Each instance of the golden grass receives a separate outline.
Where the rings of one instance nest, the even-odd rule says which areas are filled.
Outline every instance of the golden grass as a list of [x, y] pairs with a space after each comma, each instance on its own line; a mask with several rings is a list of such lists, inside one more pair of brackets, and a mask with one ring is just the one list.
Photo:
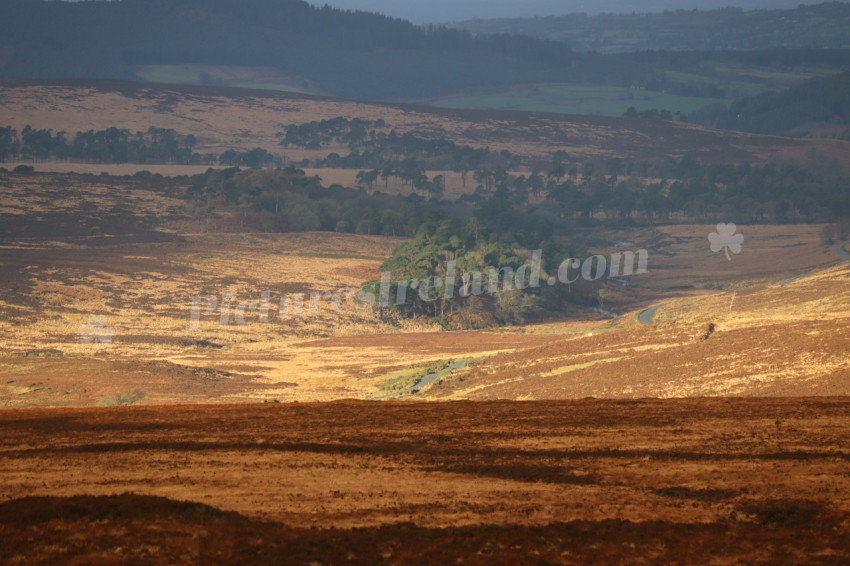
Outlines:
[[697, 145], [701, 150], [759, 160], [774, 156], [804, 158], [807, 151], [814, 148], [826, 155], [842, 158], [850, 151], [850, 144], [823, 140], [788, 141], [770, 144], [771, 140], [738, 133], [722, 133], [688, 124], [654, 124], [671, 130], [655, 140], [651, 150], [647, 149], [647, 132], [632, 127], [595, 118], [569, 118], [546, 115], [509, 115], [440, 111], [429, 112], [409, 107], [293, 96], [269, 92], [263, 95], [245, 92], [242, 96], [223, 97], [220, 90], [211, 90], [206, 94], [185, 95], [179, 87], [141, 86], [130, 96], [116, 91], [69, 86], [15, 86], [0, 89], [0, 124], [10, 125], [19, 131], [28, 124], [35, 128], [49, 128], [72, 135], [77, 132], [114, 126], [132, 131], [147, 131], [149, 127], [171, 128], [183, 135], [194, 134], [198, 140], [197, 152], [218, 154], [228, 149], [245, 150], [261, 147], [293, 163], [307, 157], [321, 157], [344, 148], [329, 147], [314, 151], [281, 148], [278, 135], [286, 126], [341, 116], [371, 120], [383, 119], [399, 133], [444, 136], [458, 143], [529, 156], [546, 157], [557, 147], [576, 157], [603, 155], [682, 153], [681, 139], [702, 140]]
[[596, 360], [588, 362], [565, 366], [541, 375], [541, 377], [547, 377], [558, 376], [577, 370], [588, 368], [603, 363], [615, 362], [620, 360], [623, 358], [616, 357], [608, 358]]
[[[369, 308], [346, 297], [337, 313], [324, 298], [314, 316], [281, 320], [276, 313], [282, 296], [356, 289], [365, 279], [377, 277], [380, 264], [402, 239], [329, 233], [285, 234], [213, 233], [187, 218], [184, 202], [165, 189], [131, 180], [36, 176], [12, 177], [0, 186], [0, 213], [16, 219], [24, 210], [34, 218], [53, 212], [84, 221], [120, 207], [141, 217], [166, 218], [153, 229], [183, 230], [162, 242], [128, 241], [106, 235], [95, 245], [80, 237], [59, 241], [53, 236], [6, 241], [0, 248], [5, 288], [16, 290], [0, 296], [0, 356], [8, 357], [0, 371], [14, 380], [3, 393], [7, 406], [95, 403], [97, 398], [79, 393], [105, 381], [99, 371], [115, 362], [171, 362], [184, 368], [230, 372], [230, 382], [248, 375], [252, 385], [224, 393], [218, 399], [330, 400], [373, 396], [388, 375], [409, 365], [450, 358], [490, 357], [459, 371], [447, 381], [481, 374], [483, 381], [471, 381], [448, 394], [453, 397], [493, 395], [507, 398], [561, 396], [733, 394], [750, 389], [759, 374], [785, 375], [799, 382], [845, 370], [846, 351], [829, 347], [821, 358], [808, 358], [804, 349], [770, 367], [771, 352], [757, 345], [786, 330], [809, 349], [808, 337], [834, 339], [824, 324], [800, 325], [810, 320], [845, 325], [850, 307], [850, 270], [819, 243], [820, 226], [741, 227], [746, 236], [744, 252], [730, 261], [708, 251], [709, 226], [680, 226], [605, 232], [600, 238], [650, 249], [649, 273], [632, 277], [635, 285], [626, 290], [610, 286], [607, 301], [617, 305], [624, 315], [614, 321], [578, 307], [562, 312], [566, 320], [478, 332], [443, 334], [435, 324], [421, 321], [380, 321]], [[731, 347], [725, 357], [693, 351], [694, 361], [680, 365], [681, 381], [658, 375], [653, 386], [635, 381], [634, 360], [660, 364], [696, 347], [710, 322], [718, 328], [708, 345], [737, 333], [755, 343], [740, 350]], [[257, 301], [267, 289], [271, 295], [271, 321], [261, 322], [250, 312], [245, 326], [219, 324], [220, 308], [200, 318], [197, 330], [190, 327], [193, 297], [211, 295], [220, 303], [226, 291], [233, 295], [232, 309], [244, 301]], [[93, 315], [106, 317], [105, 324], [113, 332], [111, 344], [81, 343], [81, 330]], [[181, 393], [147, 393], [148, 403], [210, 400], [190, 387]], [[54, 350], [76, 357], [22, 361], [11, 356], [39, 350]], [[653, 326], [642, 327], [635, 316], [643, 307], [664, 302]], [[120, 377], [98, 396], [124, 391]], [[623, 374], [621, 382], [603, 384], [598, 375]], [[787, 272], [814, 274], [783, 285]], [[576, 390], [556, 382], [576, 378]], [[728, 285], [733, 292], [718, 292], [707, 287]], [[431, 388], [420, 396], [440, 396], [439, 388]], [[685, 284], [707, 288], [670, 291]], [[700, 368], [700, 355], [715, 364]], [[593, 250], [606, 254], [622, 248]], [[535, 380], [553, 381], [540, 388]]]

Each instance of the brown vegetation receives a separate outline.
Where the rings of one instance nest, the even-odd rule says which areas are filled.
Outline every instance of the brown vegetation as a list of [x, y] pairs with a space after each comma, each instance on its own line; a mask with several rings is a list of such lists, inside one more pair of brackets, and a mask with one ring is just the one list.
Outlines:
[[707, 160], [728, 162], [763, 161], [774, 155], [804, 159], [811, 149], [832, 157], [846, 158], [850, 150], [850, 143], [833, 140], [802, 140], [714, 130], [689, 124], [657, 120], [628, 120], [595, 116], [574, 116], [508, 111], [449, 110], [399, 105], [366, 103], [287, 93], [217, 87], [149, 85], [108, 81], [47, 81], [6, 79], [0, 82], [0, 125], [10, 125], [20, 130], [26, 125], [72, 133], [115, 126], [135, 132], [154, 127], [175, 129], [180, 135], [195, 134], [198, 152], [220, 153], [228, 149], [248, 150], [259, 146], [292, 162], [308, 157], [322, 157], [341, 148], [302, 150], [280, 148], [278, 135], [288, 125], [343, 116], [372, 120], [381, 118], [400, 133], [411, 132], [418, 135], [444, 137], [455, 142], [499, 151], [506, 149], [518, 155], [549, 156], [555, 147], [580, 158], [598, 155], [643, 158], [690, 155]]
[[363, 564], [454, 563], [492, 564], [541, 563], [797, 563], [838, 564], [850, 560], [850, 512], [846, 399], [733, 399], [456, 403], [352, 403], [3, 411], [0, 415], [0, 476], [0, 561], [7, 563], [261, 563], [344, 563]]

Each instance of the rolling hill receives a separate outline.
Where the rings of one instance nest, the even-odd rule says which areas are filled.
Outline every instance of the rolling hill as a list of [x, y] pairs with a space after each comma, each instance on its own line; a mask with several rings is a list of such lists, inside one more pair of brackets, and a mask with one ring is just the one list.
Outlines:
[[689, 154], [702, 160], [727, 163], [762, 162], [773, 156], [805, 160], [812, 150], [844, 160], [850, 150], [848, 142], [825, 140], [800, 140], [721, 131], [671, 121], [562, 115], [509, 111], [452, 110], [383, 103], [368, 103], [298, 94], [221, 87], [149, 85], [139, 83], [83, 80], [66, 81], [10, 80], [0, 80], [0, 124], [21, 130], [26, 126], [70, 133], [113, 127], [145, 132], [151, 127], [175, 129], [181, 135], [193, 134], [197, 139], [197, 151], [218, 153], [233, 148], [243, 150], [259, 147], [289, 160], [325, 156], [331, 151], [344, 149], [344, 145], [321, 150], [281, 149], [279, 139], [286, 126], [342, 116], [373, 120], [382, 119], [400, 133], [410, 132], [428, 138], [444, 137], [457, 143], [508, 151], [525, 156], [548, 156], [556, 147], [578, 157], [601, 155], [624, 158], [658, 159]]
[[[847, 330], [848, 268], [821, 240], [821, 226], [745, 226], [745, 251], [731, 260], [710, 251], [707, 236], [716, 227], [695, 225], [624, 229], [598, 233], [595, 253], [608, 254], [627, 241], [650, 251], [649, 271], [625, 287], [614, 281], [606, 282], [606, 307], [622, 315], [614, 321], [576, 303], [550, 315], [550, 322], [478, 331], [440, 332], [438, 324], [424, 320], [382, 320], [366, 306], [345, 297], [335, 310], [331, 294], [377, 277], [380, 264], [402, 240], [398, 238], [322, 232], [279, 234], [239, 231], [239, 211], [222, 209], [219, 220], [199, 222], [181, 197], [185, 187], [178, 181], [149, 178], [38, 173], [25, 175], [0, 174], [0, 217], [6, 230], [0, 238], [1, 331], [0, 368], [6, 377], [0, 391], [4, 408], [140, 403], [149, 404], [239, 402], [266, 400], [303, 401], [382, 397], [390, 382], [409, 381], [392, 395], [408, 399], [556, 399], [585, 397], [846, 394], [849, 374], [843, 337]], [[408, 392], [423, 368], [452, 360], [466, 360], [466, 365], [415, 395]], [[304, 305], [306, 316], [289, 316], [295, 294], [320, 297], [314, 314]], [[639, 325], [638, 312], [661, 303], [654, 325]], [[256, 309], [265, 291], [269, 293], [271, 318], [264, 322]]]
[[608, 53], [648, 50], [730, 50], [780, 48], [848, 48], [850, 6], [845, 2], [828, 2], [814, 5], [800, 5], [792, 9], [765, 9], [744, 10], [735, 6], [711, 10], [670, 9], [654, 13], [609, 13], [594, 15], [579, 13], [530, 18], [476, 19], [452, 24], [477, 34], [509, 33], [526, 35], [564, 42], [577, 51], [591, 50]]
[[[725, 131], [664, 119], [429, 108], [386, 100], [550, 79], [667, 87], [665, 71], [701, 60], [702, 54], [577, 55], [558, 42], [426, 28], [374, 15], [311, 7], [300, 0], [136, 0], [74, 3], [7, 0], [0, 8], [0, 202], [0, 563], [348, 564], [846, 563], [850, 520], [848, 427], [850, 298], [850, 142]], [[771, 108], [844, 110], [841, 78], [749, 105], [769, 115]], [[820, 67], [803, 71], [810, 77], [835, 71]], [[164, 78], [189, 85], [140, 83]]]

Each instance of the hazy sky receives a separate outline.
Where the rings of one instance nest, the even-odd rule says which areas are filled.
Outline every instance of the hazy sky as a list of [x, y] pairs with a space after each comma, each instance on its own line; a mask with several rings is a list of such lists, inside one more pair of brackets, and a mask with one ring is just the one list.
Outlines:
[[825, 0], [652, 0], [641, 2], [634, 0], [307, 0], [312, 4], [320, 6], [326, 4], [339, 8], [377, 12], [410, 20], [416, 23], [438, 23], [463, 20], [472, 18], [523, 17], [554, 15], [582, 12], [593, 14], [604, 12], [627, 13], [636, 12], [648, 12], [681, 9], [712, 9], [727, 6], [738, 6], [746, 9], [765, 8], [793, 8], [801, 4], [816, 4]]

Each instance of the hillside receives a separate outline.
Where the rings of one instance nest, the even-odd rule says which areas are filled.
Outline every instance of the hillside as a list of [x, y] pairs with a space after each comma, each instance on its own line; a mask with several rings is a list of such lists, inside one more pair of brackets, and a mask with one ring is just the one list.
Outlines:
[[[847, 135], [847, 49], [579, 52], [558, 41], [433, 27], [291, 0], [0, 1], [0, 564], [582, 564], [846, 564], [850, 555], [850, 355], [850, 140]], [[682, 114], [702, 108], [705, 123], [742, 130], [722, 130], [692, 123]], [[498, 109], [437, 108], [428, 104], [479, 106], [482, 96]], [[540, 111], [521, 111], [532, 98]]]
[[690, 115], [692, 120], [710, 126], [764, 134], [821, 135], [845, 139], [850, 138], [850, 102], [847, 97], [850, 87], [850, 70], [833, 76], [808, 80], [800, 84], [778, 92], [768, 92], [734, 101], [728, 109], [714, 105], [698, 110]]
[[[15, 0], [0, 5], [0, 34], [4, 38], [0, 55], [0, 77], [139, 79], [145, 77], [161, 81], [163, 74], [202, 84], [217, 84], [224, 79], [238, 85], [247, 82], [286, 90], [315, 91], [357, 99], [393, 99], [446, 92], [478, 84], [503, 84], [515, 81], [539, 81], [555, 73], [566, 77], [570, 51], [562, 44], [525, 38], [505, 38], [495, 41], [473, 39], [469, 34], [446, 30], [424, 30], [405, 21], [367, 13], [314, 7], [301, 0], [219, 0], [213, 1], [181, 0], [174, 2], [127, 0], [116, 2], [50, 2]], [[178, 73], [190, 65], [188, 80]]]
[[[729, 219], [731, 203], [771, 202], [764, 185], [796, 203], [801, 182], [810, 187], [800, 205], [825, 218], [840, 212], [840, 198], [830, 209], [813, 207], [810, 199], [831, 199], [812, 170], [789, 168], [795, 184], [788, 185], [784, 168], [757, 165], [780, 156], [804, 158], [815, 150], [845, 158], [848, 144], [732, 133], [672, 122], [507, 112], [454, 111], [215, 87], [153, 87], [131, 83], [5, 81], [0, 92], [0, 123], [68, 131], [114, 127], [143, 132], [152, 126], [194, 135], [196, 151], [264, 148], [285, 160], [320, 159], [351, 148], [336, 139], [281, 146], [297, 137], [290, 127], [343, 116], [383, 122], [383, 128], [411, 134], [408, 143], [440, 137], [489, 149], [501, 160], [503, 150], [550, 167], [553, 148], [568, 150], [583, 173], [549, 172], [549, 195], [534, 195], [528, 186], [490, 190], [462, 184], [457, 172], [442, 199], [426, 199], [396, 180], [386, 191], [329, 187], [331, 179], [352, 180], [358, 169], [313, 169], [324, 181], [293, 172], [249, 169], [185, 177], [206, 167], [175, 164], [31, 163], [36, 172], [0, 173], [0, 275], [3, 281], [0, 364], [10, 376], [1, 391], [6, 407], [267, 400], [322, 400], [406, 395], [418, 377], [460, 362], [454, 374], [419, 393], [419, 398], [467, 397], [550, 398], [601, 396], [840, 392], [846, 370], [838, 335], [844, 328], [846, 273], [841, 267], [785, 286], [776, 284], [841, 261], [827, 246], [824, 225], [769, 226], [764, 220], [795, 214], [779, 202], [740, 221], [747, 241], [741, 258], [710, 253], [708, 237], [716, 225], [694, 223], [697, 218]], [[392, 257], [396, 270], [405, 269], [402, 242], [426, 238], [436, 219], [458, 231], [456, 239], [440, 245], [453, 254], [486, 229], [502, 239], [523, 222], [513, 247], [543, 246], [551, 253], [612, 256], [626, 246], [648, 250], [650, 271], [631, 280], [573, 287], [531, 326], [516, 318], [508, 329], [442, 332], [439, 320], [415, 312], [385, 317], [351, 298], [363, 282], [379, 279], [382, 263]], [[687, 153], [721, 164], [713, 169], [688, 157], [658, 169], [660, 174], [694, 181], [671, 182], [666, 202], [685, 211], [663, 217], [636, 206], [661, 185], [641, 185], [636, 177], [608, 192], [609, 169], [629, 157], [651, 159]], [[260, 301], [267, 300], [272, 313], [290, 313], [297, 295], [318, 300], [307, 316], [259, 317]], [[672, 347], [681, 358], [680, 371], [691, 385], [674, 387], [662, 371]], [[640, 326], [635, 318], [642, 309], [663, 303], [656, 326]], [[592, 309], [602, 288], [605, 308], [624, 315], [611, 323]], [[742, 365], [739, 356], [755, 356], [767, 334], [764, 367]], [[625, 210], [614, 199], [587, 205], [571, 201], [599, 193], [605, 199], [624, 196]], [[771, 367], [767, 359], [778, 345], [795, 345]], [[127, 173], [155, 167], [174, 178]], [[276, 193], [275, 183], [300, 183], [305, 188]], [[717, 327], [709, 341], [696, 340], [710, 322]], [[742, 191], [729, 191], [728, 180], [742, 176]], [[80, 167], [94, 174], [45, 173], [41, 170], [72, 171]], [[819, 168], [834, 168], [822, 155], [814, 156]], [[630, 357], [638, 356], [645, 369], [635, 372]], [[791, 381], [759, 378], [784, 372]], [[745, 345], [736, 357], [727, 349], [737, 342]], [[816, 366], [806, 352], [821, 348]], [[839, 198], [844, 176], [833, 179]], [[592, 378], [601, 367], [609, 378]]]
[[[830, 49], [813, 49], [817, 41], [798, 48], [729, 49], [718, 52], [716, 44], [700, 49], [689, 47], [688, 40], [703, 30], [733, 27], [743, 34], [761, 24], [745, 19], [744, 25], [659, 24], [674, 31], [669, 51], [651, 51], [638, 47], [616, 54], [574, 51], [564, 42], [511, 34], [474, 35], [468, 31], [443, 27], [417, 27], [405, 21], [367, 13], [314, 7], [300, 0], [236, 0], [156, 2], [141, 0], [78, 2], [44, 2], [37, 0], [13, 0], [0, 5], [0, 78], [88, 78], [261, 88], [329, 95], [351, 99], [393, 101], [430, 100], [462, 94], [551, 84], [624, 90], [635, 89], [687, 98], [680, 106], [666, 108], [672, 112], [686, 108], [695, 99], [729, 99], [788, 86], [802, 79], [828, 74], [844, 68], [848, 53], [827, 40]], [[840, 24], [845, 16], [818, 15], [815, 23], [805, 23], [819, 40], [828, 36], [823, 26], [838, 26], [835, 36], [846, 37]], [[616, 26], [597, 35], [617, 35]], [[579, 109], [573, 108], [567, 112], [590, 113]], [[784, 38], [786, 29], [774, 33]]]
[[850, 143], [834, 141], [788, 139], [714, 130], [684, 123], [584, 116], [570, 116], [510, 111], [443, 110], [404, 105], [357, 102], [304, 95], [218, 87], [150, 85], [103, 81], [42, 81], [6, 79], [0, 82], [0, 127], [10, 126], [20, 131], [26, 126], [69, 133], [114, 127], [143, 132], [152, 127], [173, 129], [179, 134], [196, 136], [196, 151], [220, 153], [228, 149], [249, 150], [258, 146], [288, 161], [312, 157], [324, 157], [332, 151], [344, 151], [346, 146], [332, 146], [319, 150], [281, 148], [280, 137], [288, 125], [344, 116], [370, 120], [383, 119], [391, 128], [429, 138], [444, 137], [456, 143], [547, 159], [555, 147], [577, 157], [606, 156], [625, 158], [656, 159], [687, 154], [703, 160], [726, 163], [763, 162], [769, 157], [805, 158], [812, 150], [843, 160], [850, 151]]
[[480, 19], [464, 21], [453, 25], [480, 34], [509, 33], [526, 35], [564, 42], [577, 51], [593, 50], [604, 53], [628, 52], [642, 50], [736, 50], [778, 48], [847, 48], [850, 35], [850, 5], [844, 2], [828, 2], [817, 5], [800, 5], [793, 9], [770, 9], [746, 10], [730, 7], [707, 11], [674, 9], [657, 13], [609, 13], [596, 15], [576, 14], [530, 18]]
[[[842, 337], [847, 328], [847, 264], [783, 285], [784, 281], [836, 264], [841, 259], [823, 243], [821, 225], [740, 227], [747, 239], [740, 258], [710, 252], [708, 236], [716, 226], [689, 225], [595, 231], [594, 253], [611, 255], [626, 242], [649, 250], [649, 273], [634, 276], [629, 287], [606, 280], [605, 307], [623, 315], [614, 321], [580, 304], [568, 303], [545, 323], [474, 331], [441, 332], [438, 323], [424, 319], [382, 319], [346, 292], [375, 277], [402, 238], [325, 232], [267, 233], [240, 230], [240, 210], [220, 206], [218, 218], [198, 219], [182, 196], [186, 188], [179, 180], [58, 174], [0, 175], [0, 283], [5, 290], [0, 303], [0, 368], [7, 377], [0, 387], [3, 408], [271, 400], [304, 401], [397, 396], [408, 398], [552, 398], [648, 396], [841, 394], [846, 391], [848, 370]], [[406, 393], [425, 369], [462, 360], [466, 365], [416, 395]], [[643, 309], [662, 303], [654, 325], [639, 325], [635, 316]], [[267, 290], [270, 318], [264, 321], [257, 309]], [[302, 315], [296, 317], [292, 300], [301, 293], [305, 298]], [[699, 340], [710, 322], [717, 326], [708, 341]], [[314, 293], [319, 299], [314, 313], [309, 305]]]
[[650, 327], [635, 327], [635, 313], [630, 313], [625, 320], [595, 328], [590, 335], [550, 341], [547, 345], [487, 359], [451, 376], [427, 392], [429, 398], [515, 399], [668, 397], [727, 396], [850, 395], [850, 370], [844, 337], [850, 329], [850, 319], [845, 315], [850, 300], [847, 291], [850, 269], [846, 265], [787, 285], [778, 283], [765, 287], [745, 287], [741, 291], [712, 296], [668, 300], [655, 316], [658, 321]]
[[19, 564], [131, 562], [145, 564], [251, 563], [344, 564], [570, 564], [653, 563], [846, 563], [848, 559], [848, 405], [846, 398], [792, 399], [585, 400], [553, 402], [357, 403], [31, 410], [0, 412], [0, 471], [4, 480], [0, 492], [0, 561]]

